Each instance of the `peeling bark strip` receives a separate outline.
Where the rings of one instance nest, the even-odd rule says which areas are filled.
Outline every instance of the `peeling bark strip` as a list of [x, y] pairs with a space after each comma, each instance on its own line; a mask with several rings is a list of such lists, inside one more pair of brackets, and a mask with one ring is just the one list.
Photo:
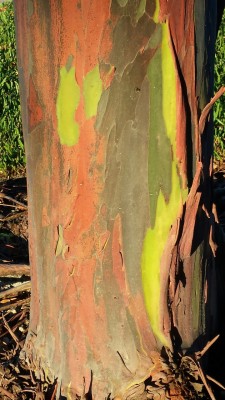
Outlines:
[[[93, 399], [111, 397], [137, 399], [134, 387], [143, 390], [143, 381], [149, 377], [154, 366], [153, 350], [161, 350], [162, 345], [178, 350], [189, 346], [205, 329], [204, 307], [201, 299], [210, 259], [207, 243], [211, 227], [202, 209], [210, 213], [209, 187], [210, 177], [211, 141], [210, 122], [206, 121], [207, 104], [212, 96], [206, 85], [207, 79], [211, 80], [212, 66], [203, 41], [207, 41], [207, 34], [194, 24], [205, 27], [205, 19], [208, 14], [213, 22], [213, 1], [208, 1], [206, 10], [199, 8], [194, 0], [171, 1], [159, 0], [95, 0], [26, 0], [15, 2], [19, 68], [24, 134], [27, 157], [31, 272], [32, 285], [30, 330], [24, 350], [27, 356], [37, 367], [41, 365], [48, 377], [57, 377], [64, 397], [84, 396], [83, 379], [86, 392], [91, 390]], [[204, 81], [202, 72], [206, 64], [208, 69]], [[199, 49], [200, 45], [205, 50], [204, 56]], [[199, 135], [203, 127], [206, 135]]]

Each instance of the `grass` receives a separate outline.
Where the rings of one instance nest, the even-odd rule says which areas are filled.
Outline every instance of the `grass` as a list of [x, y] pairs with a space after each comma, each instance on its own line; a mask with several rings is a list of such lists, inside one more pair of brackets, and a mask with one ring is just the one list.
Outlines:
[[[22, 132], [22, 125], [20, 113], [19, 86], [16, 56], [15, 33], [13, 5], [11, 1], [0, 4], [0, 102], [0, 178], [4, 176], [13, 175], [19, 171], [24, 170], [25, 162], [24, 146]], [[216, 103], [214, 107], [215, 134], [214, 137], [214, 155], [216, 161], [221, 162], [225, 160], [225, 96], [222, 96]], [[216, 45], [215, 80], [215, 93], [225, 82], [225, 71], [224, 67], [225, 53], [225, 13], [224, 13], [217, 40]]]
[[0, 176], [8, 174], [12, 174], [25, 167], [24, 143], [23, 145], [22, 128], [20, 109], [18, 74], [16, 56], [15, 33], [13, 4], [10, 2], [6, 2], [1, 4], [0, 5], [0, 94], [0, 155]]
[[[214, 107], [214, 125], [215, 129], [214, 142], [214, 155], [216, 160], [222, 162], [220, 161], [225, 161], [225, 96], [223, 95], [216, 103]], [[224, 66], [225, 56], [225, 13], [223, 13], [223, 17], [221, 25], [218, 34], [216, 44], [215, 72], [215, 83], [214, 92], [218, 91], [220, 87], [225, 85], [225, 70]]]

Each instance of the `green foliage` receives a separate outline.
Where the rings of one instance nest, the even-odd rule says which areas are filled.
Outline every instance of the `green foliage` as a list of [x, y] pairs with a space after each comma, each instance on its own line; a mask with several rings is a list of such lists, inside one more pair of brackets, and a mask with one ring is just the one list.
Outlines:
[[18, 80], [18, 76], [16, 56], [15, 33], [14, 16], [13, 6], [12, 2], [6, 2], [1, 4], [0, 5], [0, 174], [18, 169], [25, 165], [24, 145], [22, 135], [22, 126], [20, 112], [19, 87]]
[[[215, 144], [214, 148], [214, 152], [215, 158], [219, 161], [225, 160], [225, 95], [223, 95], [216, 103], [214, 107], [214, 123], [215, 129], [214, 144]], [[225, 14], [224, 12], [223, 17], [218, 34], [216, 45], [215, 70], [215, 92], [219, 90], [223, 86], [225, 85], [225, 70], [224, 66], [225, 54]]]

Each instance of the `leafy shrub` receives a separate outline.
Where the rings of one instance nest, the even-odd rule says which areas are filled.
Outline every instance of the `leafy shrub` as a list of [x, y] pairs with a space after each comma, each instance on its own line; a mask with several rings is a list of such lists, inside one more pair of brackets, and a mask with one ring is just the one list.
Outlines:
[[25, 165], [24, 145], [22, 135], [22, 126], [20, 112], [19, 87], [18, 80], [18, 76], [16, 56], [15, 33], [14, 16], [13, 6], [12, 2], [6, 2], [1, 4], [0, 5], [0, 173], [14, 171]]
[[[225, 95], [223, 95], [216, 103], [214, 107], [214, 124], [215, 128], [214, 145], [215, 143], [214, 150], [214, 154], [216, 159], [220, 161], [225, 160]], [[218, 34], [216, 44], [215, 70], [215, 92], [219, 90], [221, 86], [225, 85], [225, 71], [224, 67], [225, 53], [225, 13], [224, 13]]]

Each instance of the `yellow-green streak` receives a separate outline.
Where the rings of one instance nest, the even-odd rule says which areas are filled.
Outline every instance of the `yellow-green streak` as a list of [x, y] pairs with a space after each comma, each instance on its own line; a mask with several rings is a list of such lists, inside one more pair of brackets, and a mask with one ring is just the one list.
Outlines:
[[145, 11], [146, 5], [146, 0], [140, 0], [140, 1], [137, 11], [136, 18], [136, 22], [140, 21], [139, 20], [143, 15]]
[[75, 119], [75, 112], [78, 106], [80, 98], [80, 89], [76, 81], [75, 72], [75, 68], [71, 67], [68, 71], [66, 67], [62, 67], [60, 70], [60, 80], [57, 98], [56, 105], [57, 116], [58, 124], [58, 132], [61, 144], [69, 146], [73, 146], [78, 142], [79, 136], [79, 126]]
[[102, 82], [99, 71], [99, 66], [97, 65], [96, 67], [89, 72], [87, 74], [84, 79], [83, 86], [84, 105], [86, 118], [88, 119], [96, 115], [97, 113], [97, 108], [102, 92], [103, 87]]
[[159, 14], [160, 10], [159, 0], [156, 0], [155, 2], [156, 6], [155, 11], [153, 17], [154, 22], [157, 23], [158, 23], [159, 18]]
[[160, 192], [158, 197], [156, 213], [156, 220], [154, 229], [149, 228], [147, 231], [144, 242], [142, 257], [142, 277], [144, 294], [146, 306], [152, 329], [158, 340], [164, 345], [168, 345], [167, 339], [160, 330], [160, 315], [159, 311], [160, 299], [160, 263], [163, 252], [171, 226], [176, 218], [182, 203], [182, 194], [179, 185], [179, 181], [177, 176], [176, 165], [174, 161], [172, 164], [172, 192], [171, 192], [169, 201], [167, 204], [161, 191]]
[[[168, 345], [168, 340], [160, 329], [160, 277], [161, 259], [168, 237], [172, 225], [175, 221], [180, 211], [180, 207], [185, 200], [187, 193], [183, 191], [180, 186], [180, 180], [177, 172], [176, 157], [176, 78], [174, 62], [170, 47], [170, 38], [168, 24], [162, 24], [161, 64], [162, 76], [162, 118], [166, 127], [166, 134], [170, 140], [171, 148], [173, 152], [173, 158], [170, 165], [171, 169], [171, 191], [169, 197], [166, 202], [161, 189], [157, 201], [154, 229], [148, 228], [144, 241], [142, 257], [142, 277], [144, 294], [147, 311], [153, 332], [162, 345]], [[155, 15], [158, 14], [157, 5]], [[149, 106], [154, 107], [154, 103]], [[158, 128], [160, 133], [160, 126]], [[160, 156], [164, 156], [162, 153]]]

